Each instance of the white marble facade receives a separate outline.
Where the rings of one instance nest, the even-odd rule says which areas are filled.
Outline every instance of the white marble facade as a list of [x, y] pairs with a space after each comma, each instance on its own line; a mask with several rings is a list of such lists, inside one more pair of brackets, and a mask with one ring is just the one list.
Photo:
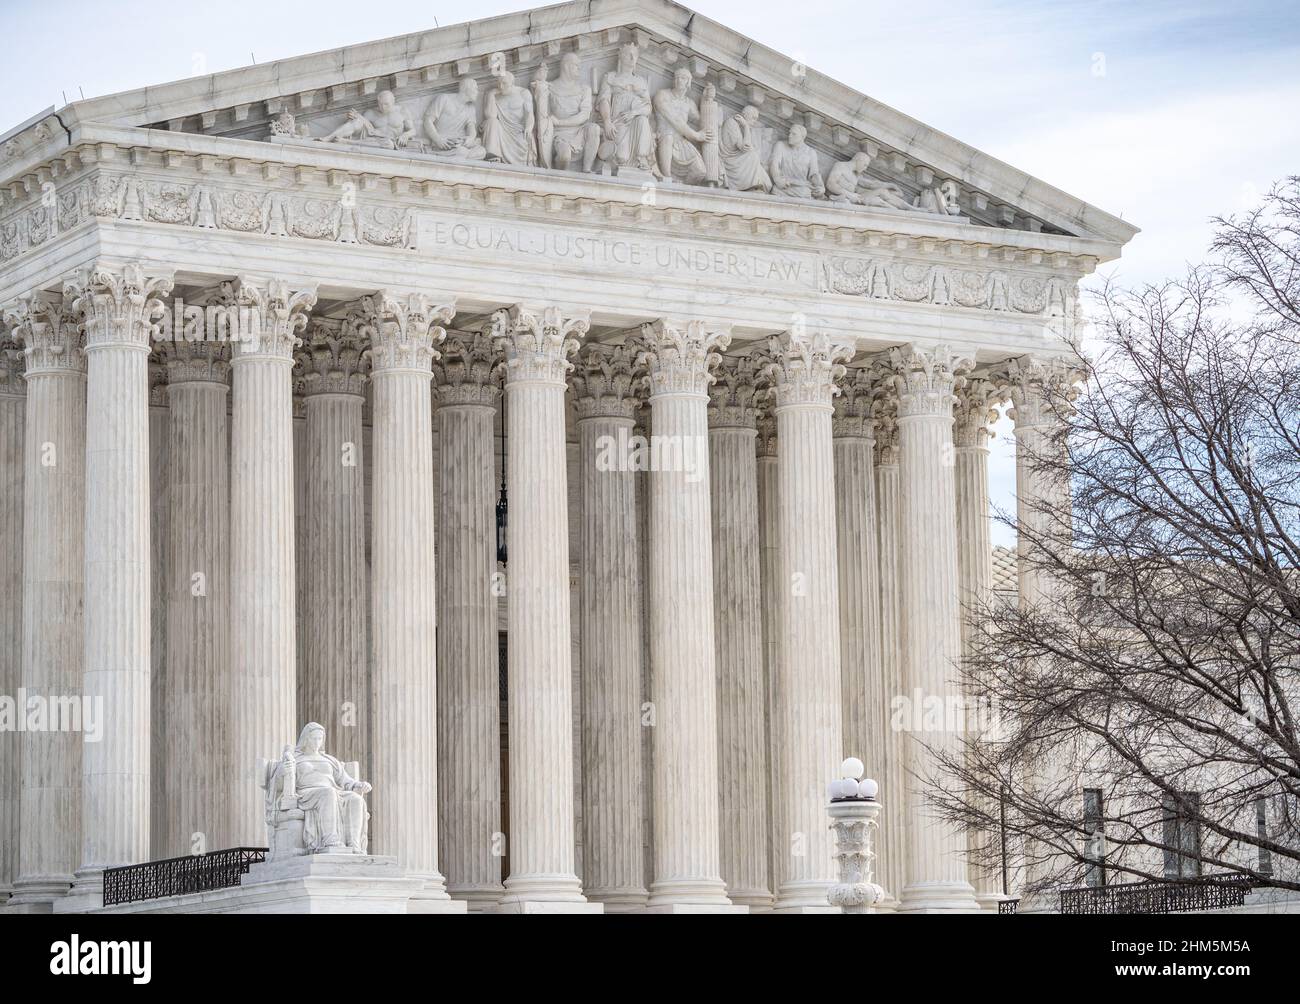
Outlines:
[[[836, 871], [822, 793], [847, 753], [881, 782], [880, 909], [961, 911], [997, 903], [987, 877], [967, 874], [961, 836], [935, 824], [906, 779], [926, 769], [926, 738], [889, 729], [890, 701], [912, 693], [946, 696], [963, 641], [962, 604], [991, 583], [983, 441], [993, 407], [1070, 373], [1078, 279], [1119, 254], [1135, 228], [667, 0], [597, 0], [557, 6], [143, 90], [82, 101], [9, 131], [0, 154], [0, 695], [85, 698], [101, 734], [0, 730], [0, 899], [15, 911], [93, 907], [106, 867], [265, 841], [254, 767], [311, 719], [324, 724], [336, 753], [374, 781], [368, 844], [404, 869], [412, 904], [506, 911], [807, 912], [824, 911]], [[508, 498], [505, 565], [497, 563], [496, 504], [502, 482]]]

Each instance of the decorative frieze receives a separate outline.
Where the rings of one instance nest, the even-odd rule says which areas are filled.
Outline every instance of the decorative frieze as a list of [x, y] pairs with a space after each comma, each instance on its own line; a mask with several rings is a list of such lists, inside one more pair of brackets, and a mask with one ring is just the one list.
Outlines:
[[1054, 317], [1073, 317], [1074, 293], [1064, 279], [1055, 275], [1044, 276], [1027, 275], [1003, 269], [984, 270], [887, 258], [837, 257], [830, 257], [824, 264], [824, 292], [912, 303], [953, 306]]

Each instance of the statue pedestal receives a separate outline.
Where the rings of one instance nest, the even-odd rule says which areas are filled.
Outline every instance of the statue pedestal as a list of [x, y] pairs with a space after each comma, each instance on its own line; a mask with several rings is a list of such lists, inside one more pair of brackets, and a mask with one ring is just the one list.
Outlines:
[[[137, 913], [332, 914], [351, 913], [374, 914], [407, 914], [408, 907], [424, 888], [424, 879], [406, 874], [393, 857], [372, 855], [317, 854], [274, 859], [251, 867], [240, 886], [209, 892], [161, 898], [89, 911], [96, 913]], [[464, 902], [417, 899], [418, 907], [408, 912], [465, 913]]]

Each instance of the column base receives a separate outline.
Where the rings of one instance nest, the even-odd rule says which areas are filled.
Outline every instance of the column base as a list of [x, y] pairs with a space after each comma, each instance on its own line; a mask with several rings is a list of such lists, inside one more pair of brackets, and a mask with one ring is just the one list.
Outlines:
[[773, 910], [778, 913], [827, 912], [840, 912], [840, 908], [831, 906], [828, 899], [831, 882], [820, 880], [803, 880], [783, 883], [778, 890]]
[[900, 903], [897, 898], [887, 894], [888, 895], [873, 907], [875, 913], [887, 913], [891, 914], [899, 912]]
[[729, 898], [733, 904], [747, 907], [751, 913], [758, 913], [771, 912], [774, 906], [774, 897], [765, 890], [729, 890]]
[[635, 912], [640, 914], [657, 915], [700, 915], [709, 914], [747, 915], [749, 910], [748, 906], [729, 904], [675, 903], [671, 904], [655, 905], [648, 906]]
[[647, 908], [676, 906], [680, 905], [729, 907], [733, 905], [727, 894], [725, 883], [719, 878], [705, 878], [701, 879], [677, 879], [665, 881], [656, 881], [652, 883]]
[[975, 898], [981, 912], [988, 912], [997, 913], [999, 909], [999, 904], [1006, 899], [1011, 898], [999, 893], [976, 893]]
[[496, 884], [485, 886], [465, 886], [448, 889], [448, 893], [453, 899], [465, 902], [470, 913], [477, 913], [489, 911], [504, 895], [504, 886]]
[[966, 882], [937, 882], [911, 884], [905, 887], [900, 898], [899, 913], [978, 913], [980, 909], [976, 901], [973, 888]]
[[18, 879], [9, 898], [0, 908], [0, 913], [17, 914], [48, 914], [53, 912], [53, 904], [67, 896], [74, 880], [72, 875], [62, 875], [27, 879]]
[[645, 889], [607, 890], [597, 890], [587, 889], [586, 896], [589, 901], [600, 903], [604, 908], [604, 913], [613, 914], [641, 912], [646, 906], [648, 899], [648, 893]]
[[779, 905], [774, 908], [771, 912], [776, 915], [804, 915], [839, 914], [843, 912], [841, 908], [828, 903], [820, 906], [802, 905], [784, 907]]
[[57, 914], [72, 913], [84, 913], [103, 908], [103, 868], [89, 868], [77, 870], [73, 883], [67, 895], [54, 902], [53, 912]]
[[520, 914], [549, 913], [603, 913], [603, 906], [598, 903], [591, 903], [583, 896], [580, 882], [575, 875], [533, 875], [507, 878], [504, 884], [504, 896], [487, 912]]

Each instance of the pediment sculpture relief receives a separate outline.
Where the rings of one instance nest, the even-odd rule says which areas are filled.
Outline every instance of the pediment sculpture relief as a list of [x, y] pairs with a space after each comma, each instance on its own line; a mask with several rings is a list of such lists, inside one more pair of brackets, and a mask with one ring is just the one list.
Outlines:
[[957, 183], [948, 179], [913, 196], [898, 185], [869, 174], [872, 156], [861, 151], [823, 171], [822, 154], [807, 142], [807, 127], [798, 121], [772, 142], [753, 103], [735, 109], [724, 106], [712, 81], [699, 87], [691, 70], [681, 64], [673, 71], [671, 85], [653, 91], [650, 79], [639, 70], [640, 47], [630, 42], [619, 46], [613, 68], [585, 73], [581, 55], [569, 50], [555, 63], [540, 63], [527, 85], [518, 81], [500, 52], [488, 59], [493, 83], [481, 88], [476, 78], [462, 74], [454, 90], [433, 95], [418, 116], [397, 100], [392, 90], [379, 91], [370, 110], [349, 109], [343, 122], [320, 136], [286, 110], [270, 122], [268, 139], [288, 143], [333, 143], [459, 161], [484, 161], [519, 166], [607, 174], [831, 202], [847, 206], [960, 216]]

